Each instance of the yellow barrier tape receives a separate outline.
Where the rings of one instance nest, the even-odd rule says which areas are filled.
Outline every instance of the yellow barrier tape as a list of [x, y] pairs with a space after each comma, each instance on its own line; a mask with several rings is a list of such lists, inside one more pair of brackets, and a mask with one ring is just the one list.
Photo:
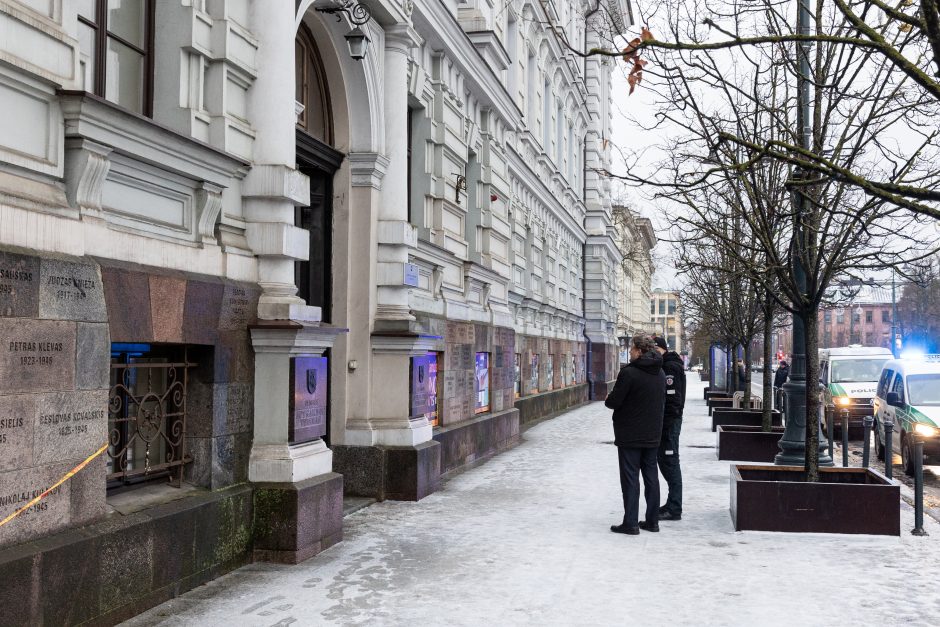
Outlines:
[[21, 514], [37, 503], [51, 492], [80, 471], [109, 447], [107, 441], [103, 446], [63, 476], [61, 479], [23, 506], [9, 515], [0, 522], [0, 528]]

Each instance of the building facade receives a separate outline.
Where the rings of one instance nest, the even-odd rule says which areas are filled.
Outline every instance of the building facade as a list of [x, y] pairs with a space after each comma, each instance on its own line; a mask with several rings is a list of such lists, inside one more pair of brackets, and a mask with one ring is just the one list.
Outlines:
[[608, 168], [613, 60], [573, 55], [567, 47], [598, 48], [629, 24], [627, 4], [612, 4], [610, 23], [578, 2], [372, 2], [369, 15], [320, 0], [83, 0], [0, 0], [0, 336], [0, 519], [22, 512], [0, 527], [0, 579], [11, 598], [41, 599], [24, 610], [24, 623], [53, 624], [119, 620], [253, 559], [297, 563], [342, 540], [342, 495], [416, 500], [434, 491], [449, 473], [515, 443], [525, 422], [606, 394], [617, 370], [617, 249], [608, 182], [598, 173]]
[[867, 284], [858, 284], [843, 287], [832, 292], [832, 299], [836, 304], [823, 306], [818, 314], [819, 326], [819, 348], [843, 347], [855, 344], [872, 347], [892, 348], [893, 303], [890, 285], [886, 287]]
[[652, 332], [652, 318], [648, 307], [652, 297], [652, 278], [654, 269], [651, 252], [657, 241], [651, 221], [625, 206], [615, 206], [613, 212], [618, 244], [623, 260], [618, 270], [618, 294], [617, 335], [623, 350], [630, 338], [642, 331]]
[[651, 331], [665, 338], [670, 349], [680, 354], [687, 352], [685, 336], [685, 330], [681, 312], [680, 296], [678, 292], [656, 287], [653, 291], [649, 304], [651, 320]]

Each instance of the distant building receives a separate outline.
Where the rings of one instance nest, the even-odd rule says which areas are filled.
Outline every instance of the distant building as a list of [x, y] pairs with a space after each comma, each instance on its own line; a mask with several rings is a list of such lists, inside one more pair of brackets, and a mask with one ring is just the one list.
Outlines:
[[892, 301], [891, 288], [878, 285], [855, 283], [838, 287], [831, 292], [828, 300], [831, 304], [823, 306], [819, 312], [819, 348], [842, 347], [855, 344], [866, 346], [891, 348], [892, 327]]
[[681, 314], [680, 298], [678, 292], [665, 290], [661, 288], [654, 288], [650, 300], [651, 331], [664, 336], [671, 350], [681, 354], [686, 351], [684, 327]]
[[618, 269], [618, 287], [617, 334], [622, 347], [635, 333], [652, 328], [648, 304], [652, 296], [652, 282], [653, 266], [651, 252], [657, 241], [651, 222], [648, 218], [640, 217], [636, 212], [625, 206], [613, 206], [613, 220], [616, 231], [616, 243], [624, 259]]

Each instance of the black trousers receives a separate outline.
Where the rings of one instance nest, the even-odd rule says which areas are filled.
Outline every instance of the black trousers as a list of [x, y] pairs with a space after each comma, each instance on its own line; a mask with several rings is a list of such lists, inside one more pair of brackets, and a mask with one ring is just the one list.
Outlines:
[[634, 527], [638, 526], [639, 502], [640, 493], [639, 486], [639, 476], [642, 472], [644, 486], [644, 493], [646, 504], [646, 521], [652, 523], [658, 523], [658, 515], [660, 498], [659, 479], [657, 465], [658, 447], [642, 448], [618, 447], [618, 454], [620, 477], [624, 508], [624, 515], [623, 524], [628, 527]]
[[679, 453], [679, 437], [682, 423], [682, 419], [678, 418], [667, 428], [663, 430], [662, 441], [658, 453], [659, 468], [668, 486], [668, 496], [664, 507], [673, 514], [682, 515], [682, 482]]

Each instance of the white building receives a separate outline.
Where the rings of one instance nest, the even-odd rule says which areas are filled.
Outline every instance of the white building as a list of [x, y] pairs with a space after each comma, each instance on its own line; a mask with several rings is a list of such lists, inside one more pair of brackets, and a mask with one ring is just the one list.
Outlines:
[[651, 252], [657, 241], [651, 221], [625, 206], [614, 206], [613, 213], [617, 237], [617, 244], [624, 260], [618, 269], [618, 295], [617, 334], [623, 350], [630, 338], [640, 332], [654, 332], [649, 305], [652, 295], [652, 278], [654, 269]]
[[682, 313], [680, 296], [678, 292], [658, 287], [653, 289], [652, 297], [649, 301], [652, 331], [658, 335], [662, 335], [666, 340], [670, 350], [682, 354], [687, 352], [684, 323]]
[[[570, 53], [603, 45], [630, 23], [626, 0], [608, 5], [613, 25], [581, 2], [376, 0], [366, 6], [319, 0], [0, 0], [0, 337], [14, 338], [0, 346], [0, 519], [28, 505], [27, 511], [0, 528], [0, 562], [4, 589], [24, 599], [34, 594], [30, 582], [47, 581], [48, 605], [31, 604], [26, 623], [113, 622], [252, 559], [299, 562], [342, 539], [342, 493], [415, 500], [437, 489], [442, 475], [517, 442], [522, 423], [605, 394], [616, 374], [617, 269], [621, 262], [612, 222], [609, 183], [598, 174], [609, 165], [612, 60]], [[30, 500], [88, 457], [88, 465], [36, 504]], [[91, 590], [119, 591], [97, 601], [77, 604], [78, 580]], [[110, 580], [131, 575], [113, 567], [116, 554], [134, 565], [134, 586]], [[50, 578], [52, 548], [76, 556]], [[55, 543], [21, 544], [51, 534]]]

